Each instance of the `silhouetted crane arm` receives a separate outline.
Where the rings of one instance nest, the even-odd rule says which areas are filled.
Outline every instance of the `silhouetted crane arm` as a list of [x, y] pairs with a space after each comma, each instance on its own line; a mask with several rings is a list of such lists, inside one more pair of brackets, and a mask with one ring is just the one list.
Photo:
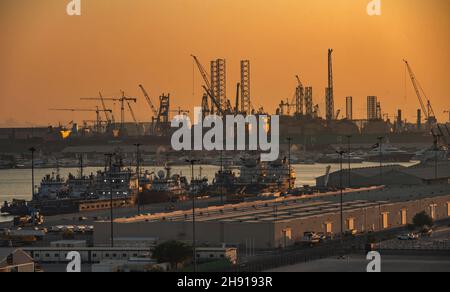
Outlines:
[[210, 91], [211, 89], [211, 85], [208, 74], [207, 73], [205, 69], [197, 57], [193, 55], [191, 55], [193, 58], [196, 64], [203, 79], [208, 90]]
[[[435, 116], [434, 111], [431, 105], [431, 103], [424, 93], [424, 91], [420, 85], [414, 73], [407, 60], [402, 60], [404, 61], [406, 65], [414, 88], [417, 96], [419, 100], [422, 110], [425, 114], [427, 119], [429, 119], [432, 115], [433, 117]], [[427, 108], [425, 105], [424, 100], [424, 98], [427, 103]], [[423, 92], [423, 97], [422, 95]]]
[[[110, 123], [111, 123], [111, 118], [110, 118], [108, 113], [110, 112], [108, 111], [107, 110], [106, 105], [101, 92], [99, 92], [99, 94], [102, 106], [105, 116], [107, 122]], [[112, 114], [112, 111], [111, 112]]]
[[150, 98], [150, 97], [147, 92], [143, 86], [144, 85], [139, 85], [139, 86], [145, 97], [153, 113], [155, 119], [156, 118], [157, 118], [159, 114], [152, 102]]

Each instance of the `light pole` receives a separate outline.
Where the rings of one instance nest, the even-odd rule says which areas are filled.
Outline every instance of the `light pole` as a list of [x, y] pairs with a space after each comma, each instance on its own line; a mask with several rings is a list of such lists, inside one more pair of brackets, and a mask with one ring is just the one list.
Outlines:
[[351, 188], [351, 154], [350, 156], [351, 150], [351, 141], [352, 135], [347, 135], [348, 149], [348, 182], [348, 188]]
[[[194, 272], [198, 271], [197, 270], [197, 264], [196, 245], [196, 228], [195, 223], [196, 225], [195, 212], [195, 195], [196, 194], [192, 193], [192, 213], [193, 233], [193, 256], [194, 268]], [[191, 167], [191, 184], [194, 180], [194, 169], [195, 163], [199, 162], [199, 160], [195, 160], [194, 159], [190, 160], [186, 160], [186, 162], [190, 163]]]
[[337, 151], [337, 155], [338, 153], [340, 156], [340, 223], [341, 243], [343, 240], [344, 230], [343, 223], [344, 219], [343, 212], [343, 155], [347, 152], [343, 151]]
[[112, 185], [113, 181], [112, 174], [112, 157], [116, 154], [111, 153], [107, 153], [104, 155], [108, 158], [109, 168], [108, 173], [104, 173], [108, 176], [105, 178], [105, 182], [109, 182], [110, 198], [110, 227], [111, 243], [111, 247], [114, 247], [114, 228], [113, 209], [113, 189]]
[[379, 137], [377, 138], [378, 142], [379, 150], [380, 174], [380, 186], [384, 185], [383, 184], [383, 154], [382, 149], [384, 137]]
[[35, 181], [34, 176], [35, 178], [34, 171], [34, 153], [36, 152], [36, 148], [32, 147], [28, 150], [31, 152], [31, 163], [32, 181], [32, 200], [34, 201], [36, 199], [35, 196]]
[[288, 158], [289, 176], [289, 193], [292, 189], [292, 182], [291, 177], [292, 175], [291, 170], [292, 172], [291, 165], [291, 148], [292, 138], [290, 137], [287, 138], [288, 144], [288, 148], [289, 146], [288, 153]]
[[435, 168], [435, 179], [437, 182], [438, 176], [438, 156], [439, 146], [438, 146], [440, 135], [434, 135], [433, 133], [434, 139], [434, 146], [433, 148], [435, 156], [434, 158], [435, 158], [434, 164]]
[[137, 183], [138, 187], [137, 198], [138, 214], [139, 216], [141, 211], [140, 200], [140, 148], [141, 144], [137, 143], [133, 145], [136, 146], [136, 165]]

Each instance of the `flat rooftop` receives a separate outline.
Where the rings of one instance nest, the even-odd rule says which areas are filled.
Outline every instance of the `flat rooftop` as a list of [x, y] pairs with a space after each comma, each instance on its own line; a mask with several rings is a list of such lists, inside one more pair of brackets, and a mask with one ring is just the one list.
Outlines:
[[[327, 213], [336, 213], [340, 212], [340, 204], [326, 201], [306, 203], [301, 200], [288, 200], [279, 202], [253, 202], [252, 206], [244, 205], [236, 205], [232, 208], [212, 208], [196, 209], [196, 222], [216, 222], [239, 223], [281, 222], [301, 218], [306, 218]], [[131, 218], [122, 218], [114, 220], [117, 223], [157, 222], [179, 222], [192, 221], [192, 210], [179, 212], [139, 216]], [[374, 206], [378, 206], [380, 203], [385, 204], [386, 202], [351, 201], [344, 203], [344, 211], [348, 211], [363, 208], [368, 208]]]
[[[263, 200], [230, 205], [209, 207], [205, 208], [197, 208], [195, 214], [197, 222], [251, 223], [274, 222], [288, 222], [297, 219], [308, 218], [330, 214], [340, 213], [339, 192], [333, 192], [310, 196], [296, 197], [286, 197], [269, 200]], [[450, 190], [449, 186], [444, 186], [440, 188], [434, 187], [399, 188], [395, 189], [372, 188], [348, 190], [344, 193], [344, 211], [350, 211], [388, 204], [400, 201], [407, 201], [422, 198], [446, 195], [450, 194]], [[117, 218], [114, 222], [125, 224], [129, 223], [150, 222], [192, 222], [192, 209], [190, 210], [151, 214], [143, 214], [139, 216], [124, 218]]]

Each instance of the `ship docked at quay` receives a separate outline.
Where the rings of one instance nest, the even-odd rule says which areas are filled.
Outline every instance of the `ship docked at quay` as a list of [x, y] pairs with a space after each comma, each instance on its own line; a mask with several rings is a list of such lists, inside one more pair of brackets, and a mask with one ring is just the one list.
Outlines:
[[195, 177], [190, 181], [185, 177], [179, 174], [172, 174], [172, 168], [167, 166], [156, 174], [147, 172], [139, 173], [130, 168], [125, 168], [119, 156], [113, 161], [111, 160], [104, 170], [85, 176], [81, 168], [78, 177], [70, 174], [67, 179], [62, 178], [58, 172], [47, 175], [42, 179], [39, 187], [32, 200], [28, 202], [19, 200], [4, 203], [0, 212], [19, 216], [28, 215], [38, 212], [43, 215], [48, 216], [109, 209], [111, 205], [115, 208], [131, 207], [137, 205], [144, 205], [169, 202], [185, 201], [193, 197], [202, 198], [220, 196], [226, 197], [230, 200], [243, 200], [247, 197], [255, 197], [265, 193], [281, 193], [286, 192], [295, 185], [296, 174], [286, 158], [271, 162], [262, 162], [254, 157], [248, 157], [242, 158], [240, 165], [233, 169], [226, 166], [216, 173], [215, 179], [210, 183], [206, 177]]
[[5, 202], [0, 212], [15, 215], [28, 215], [35, 212], [48, 216], [62, 214], [77, 213], [81, 211], [108, 209], [112, 203], [114, 207], [121, 207], [133, 205], [138, 189], [137, 178], [131, 169], [125, 169], [119, 155], [114, 161], [111, 159], [109, 163], [103, 171], [98, 171], [96, 174], [84, 175], [82, 166], [78, 177], [70, 174], [67, 179], [62, 178], [58, 172], [46, 175], [41, 181], [38, 190], [34, 193], [31, 201], [27, 202], [25, 201], [15, 200], [11, 203]]

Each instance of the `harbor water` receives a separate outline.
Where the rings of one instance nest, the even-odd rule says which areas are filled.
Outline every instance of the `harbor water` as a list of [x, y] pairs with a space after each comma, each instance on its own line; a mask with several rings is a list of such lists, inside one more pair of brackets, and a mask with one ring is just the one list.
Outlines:
[[[12, 169], [10, 170], [0, 170], [0, 202], [9, 201], [16, 199], [31, 200], [32, 194], [31, 170], [23, 169]], [[331, 165], [331, 172], [339, 170], [340, 164], [314, 164], [312, 165], [293, 165], [296, 171], [297, 176], [296, 187], [306, 185], [315, 186], [315, 178], [324, 175], [326, 171], [326, 166]], [[199, 176], [201, 170], [201, 175], [208, 178], [209, 182], [213, 180], [216, 172], [221, 168], [217, 166], [212, 166], [204, 165], [195, 167], [195, 176]], [[191, 170], [190, 166], [174, 166], [172, 169], [172, 174], [180, 174], [190, 178], [191, 176]], [[47, 174], [57, 171], [53, 169], [35, 169], [35, 185], [39, 185], [41, 179]], [[75, 168], [61, 168], [60, 175], [65, 179], [70, 173], [77, 175], [79, 170]], [[380, 164], [366, 162], [365, 163], [352, 165], [352, 167], [376, 167]], [[88, 167], [84, 169], [85, 175], [95, 173], [103, 168], [90, 168]], [[149, 170], [147, 171], [157, 173], [164, 167], [144, 167], [142, 171]], [[0, 216], [0, 222], [12, 219], [10, 217]], [[410, 163], [401, 163], [405, 166], [411, 166], [418, 162], [412, 162]], [[343, 168], [348, 168], [346, 163]]]

